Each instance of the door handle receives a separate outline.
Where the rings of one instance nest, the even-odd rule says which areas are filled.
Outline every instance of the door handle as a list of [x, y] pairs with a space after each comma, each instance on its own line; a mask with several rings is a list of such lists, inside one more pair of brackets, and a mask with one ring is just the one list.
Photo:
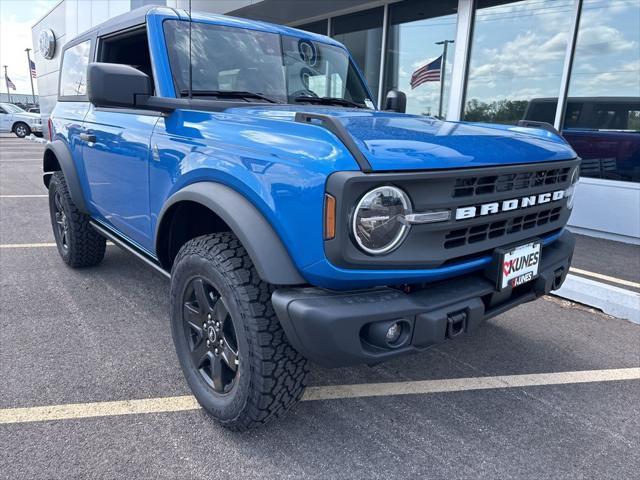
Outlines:
[[95, 143], [96, 141], [96, 136], [93, 134], [81, 133], [80, 135], [80, 139], [87, 142], [91, 143]]

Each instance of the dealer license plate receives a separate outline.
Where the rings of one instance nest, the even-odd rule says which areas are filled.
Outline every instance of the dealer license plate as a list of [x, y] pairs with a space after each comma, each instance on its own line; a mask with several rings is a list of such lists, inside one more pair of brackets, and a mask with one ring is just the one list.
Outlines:
[[539, 267], [541, 259], [541, 241], [535, 241], [504, 250], [499, 257], [498, 289], [503, 290], [509, 286], [516, 287], [532, 280], [538, 276]]

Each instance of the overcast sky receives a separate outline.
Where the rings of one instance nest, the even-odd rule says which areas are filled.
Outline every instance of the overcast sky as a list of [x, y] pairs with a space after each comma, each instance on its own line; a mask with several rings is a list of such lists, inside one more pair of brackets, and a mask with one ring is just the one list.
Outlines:
[[[10, 93], [31, 94], [28, 65], [25, 50], [27, 48], [33, 48], [31, 36], [31, 28], [33, 24], [48, 12], [60, 0], [0, 0], [0, 67], [7, 65], [9, 78], [16, 86], [16, 91], [11, 90]], [[0, 86], [2, 93], [6, 93], [4, 78], [4, 69], [2, 68], [0, 79]], [[34, 79], [34, 87], [37, 95], [37, 83]]]

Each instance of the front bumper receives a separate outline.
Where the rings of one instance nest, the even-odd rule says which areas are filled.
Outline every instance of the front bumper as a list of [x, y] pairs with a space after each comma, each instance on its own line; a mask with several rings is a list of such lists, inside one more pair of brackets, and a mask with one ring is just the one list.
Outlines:
[[42, 133], [42, 124], [31, 124], [30, 127], [31, 131], [35, 133]]
[[[272, 303], [290, 342], [302, 355], [323, 366], [334, 367], [363, 363], [373, 364], [423, 349], [457, 335], [475, 330], [483, 320], [496, 316], [522, 303], [531, 301], [560, 287], [568, 273], [575, 244], [574, 236], [566, 230], [556, 241], [543, 248], [542, 259], [538, 278], [515, 289], [509, 288], [501, 292], [496, 291], [495, 284], [481, 273], [470, 274], [431, 284], [426, 288], [407, 294], [395, 288], [382, 288], [345, 292], [330, 291], [317, 288], [282, 288], [273, 292]], [[369, 341], [368, 335], [378, 326], [399, 320], [407, 331], [401, 344], [392, 348], [376, 346]]]

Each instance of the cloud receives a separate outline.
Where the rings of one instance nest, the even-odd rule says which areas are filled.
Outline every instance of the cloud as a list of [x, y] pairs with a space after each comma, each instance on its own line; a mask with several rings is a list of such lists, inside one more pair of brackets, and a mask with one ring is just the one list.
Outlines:
[[576, 56], [584, 57], [587, 56], [597, 56], [604, 55], [626, 51], [639, 48], [637, 42], [633, 40], [626, 40], [623, 34], [617, 29], [613, 27], [605, 25], [597, 25], [589, 27], [582, 28], [579, 33], [578, 41], [576, 45]]
[[[594, 74], [593, 73], [581, 72], [574, 75], [569, 93], [570, 96], [589, 96], [606, 95], [614, 91], [616, 96], [640, 96], [640, 59], [629, 62], [624, 62], [609, 70]], [[611, 90], [611, 85], [615, 85], [615, 90]]]
[[512, 40], [504, 44], [501, 49], [483, 49], [475, 60], [477, 66], [473, 67], [470, 74], [471, 78], [503, 76], [526, 77], [549, 72], [549, 62], [561, 62], [564, 58], [568, 34], [562, 31], [546, 38], [532, 31], [528, 31], [518, 35]]

